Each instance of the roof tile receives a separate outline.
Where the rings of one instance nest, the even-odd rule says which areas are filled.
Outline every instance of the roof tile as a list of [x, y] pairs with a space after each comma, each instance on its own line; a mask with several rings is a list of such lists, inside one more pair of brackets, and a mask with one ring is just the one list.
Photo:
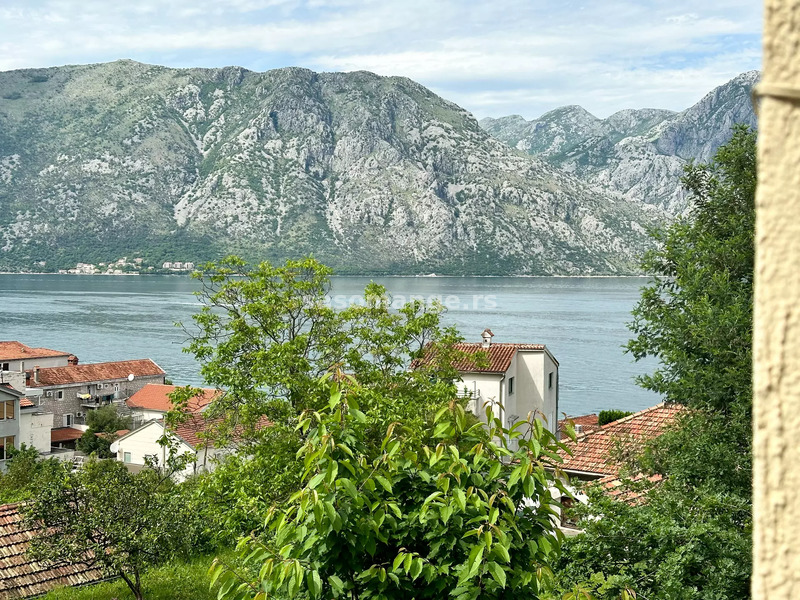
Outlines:
[[[126, 402], [128, 408], [136, 408], [154, 411], [167, 412], [173, 409], [173, 406], [169, 396], [178, 386], [161, 384], [147, 384], [131, 396]], [[189, 412], [195, 412], [203, 409], [216, 399], [222, 392], [219, 390], [204, 388], [202, 394], [193, 398], [188, 407]]]
[[621, 465], [615, 460], [614, 452], [619, 442], [631, 441], [640, 442], [657, 437], [666, 431], [667, 427], [675, 422], [677, 415], [685, 409], [680, 405], [663, 403], [607, 424], [598, 429], [578, 436], [576, 441], [566, 440], [565, 444], [571, 451], [572, 455], [560, 449], [558, 453], [564, 461], [559, 465], [563, 470], [568, 471], [618, 476]]
[[39, 358], [51, 357], [70, 356], [70, 353], [44, 348], [33, 348], [21, 343], [17, 341], [0, 341], [0, 360], [25, 360]]
[[135, 377], [161, 375], [165, 375], [164, 371], [154, 362], [150, 359], [133, 360], [43, 368], [39, 369], [39, 382], [35, 383], [32, 374], [28, 380], [28, 387], [44, 387], [85, 383], [99, 381], [124, 380], [132, 373]]
[[32, 560], [26, 553], [30, 540], [36, 535], [38, 528], [24, 521], [17, 504], [0, 506], [0, 598], [11, 600], [30, 597], [43, 594], [56, 587], [80, 585], [103, 580], [103, 573], [99, 568], [78, 564], [46, 564]]

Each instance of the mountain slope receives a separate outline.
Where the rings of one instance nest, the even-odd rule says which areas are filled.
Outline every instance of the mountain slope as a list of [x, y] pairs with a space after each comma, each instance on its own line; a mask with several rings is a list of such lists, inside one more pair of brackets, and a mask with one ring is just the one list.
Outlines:
[[0, 268], [27, 268], [42, 260], [48, 269], [76, 260], [102, 260], [139, 252], [156, 259], [201, 260], [234, 250], [253, 258], [279, 259], [311, 252], [344, 272], [383, 273], [614, 273], [634, 271], [640, 251], [649, 243], [643, 228], [665, 215], [655, 207], [616, 199], [535, 157], [522, 155], [489, 136], [467, 112], [408, 79], [379, 77], [366, 72], [317, 74], [297, 67], [256, 74], [240, 68], [178, 70], [119, 60], [114, 63], [0, 73]]
[[627, 199], [655, 205], [673, 214], [678, 214], [686, 210], [686, 200], [680, 182], [684, 166], [689, 160], [706, 161], [712, 157], [718, 147], [730, 139], [732, 126], [737, 123], [744, 123], [755, 127], [756, 121], [750, 100], [750, 91], [758, 79], [758, 72], [750, 71], [713, 90], [695, 105], [679, 113], [657, 109], [625, 110], [600, 120], [578, 106], [568, 106], [553, 110], [532, 122], [515, 115], [498, 119], [483, 119], [479, 124], [498, 139], [529, 154], [538, 156], [594, 185], [617, 192]]

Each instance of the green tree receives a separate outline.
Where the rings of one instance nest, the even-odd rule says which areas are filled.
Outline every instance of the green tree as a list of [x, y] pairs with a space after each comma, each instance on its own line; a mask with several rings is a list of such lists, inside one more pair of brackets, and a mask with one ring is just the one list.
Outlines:
[[76, 448], [88, 455], [94, 454], [99, 458], [113, 458], [109, 447], [115, 438], [115, 431], [129, 429], [133, 425], [130, 416], [121, 416], [113, 406], [106, 406], [90, 411], [87, 416], [87, 430], [77, 442]]
[[23, 443], [19, 449], [10, 448], [10, 458], [6, 463], [6, 471], [0, 474], [0, 503], [7, 503], [25, 500], [33, 494], [39, 482], [55, 476], [61, 464], [55, 459], [42, 459], [35, 447], [28, 447]]
[[633, 412], [616, 409], [610, 410], [604, 410], [599, 413], [598, 418], [598, 424], [602, 426], [620, 419], [633, 414]]
[[258, 575], [250, 580], [219, 560], [213, 568], [213, 580], [221, 581], [220, 598], [266, 598], [278, 593], [294, 597], [302, 590], [312, 598], [441, 598], [449, 595], [459, 599], [523, 597], [537, 599], [550, 580], [549, 566], [557, 554], [560, 540], [555, 528], [555, 501], [549, 489], [561, 486], [546, 469], [546, 463], [559, 460], [555, 450], [562, 445], [537, 421], [519, 421], [506, 430], [489, 405], [485, 408], [488, 426], [470, 421], [462, 405], [454, 401], [435, 414], [432, 436], [436, 446], [417, 447], [407, 438], [395, 436], [396, 424], [391, 424], [377, 454], [371, 446], [367, 419], [358, 401], [364, 391], [358, 383], [332, 384], [327, 406], [303, 412], [298, 426], [306, 438], [300, 453], [304, 464], [303, 487], [281, 507], [273, 507], [267, 519], [272, 535], [245, 539], [239, 544], [244, 563], [258, 569]]
[[91, 460], [80, 470], [72, 472], [64, 465], [56, 476], [42, 481], [25, 509], [25, 518], [36, 524], [39, 532], [31, 542], [31, 553], [36, 559], [58, 563], [64, 561], [100, 566], [105, 572], [122, 578], [137, 600], [142, 600], [141, 574], [146, 567], [165, 561], [177, 555], [191, 553], [198, 541], [195, 516], [176, 485], [167, 477], [147, 468], [134, 476], [121, 462]]
[[562, 590], [580, 598], [581, 588], [603, 598], [616, 598], [628, 586], [647, 599], [749, 598], [751, 507], [751, 379], [753, 274], [756, 167], [755, 132], [737, 126], [730, 142], [719, 149], [711, 163], [688, 166], [684, 183], [693, 202], [690, 216], [655, 234], [660, 246], [645, 257], [644, 266], [654, 277], [635, 309], [631, 328], [636, 337], [627, 345], [634, 357], [657, 356], [661, 366], [651, 375], [640, 378], [641, 385], [690, 408], [674, 428], [650, 443], [630, 466], [631, 472], [658, 473], [665, 478], [650, 489], [636, 491], [645, 495], [634, 505], [615, 501], [594, 490], [587, 513], [603, 517], [582, 521], [587, 533], [568, 541], [559, 569]]

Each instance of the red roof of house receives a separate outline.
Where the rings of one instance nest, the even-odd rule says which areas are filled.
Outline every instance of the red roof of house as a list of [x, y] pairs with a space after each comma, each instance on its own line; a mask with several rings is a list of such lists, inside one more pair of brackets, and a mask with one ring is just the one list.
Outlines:
[[30, 597], [43, 594], [56, 587], [81, 585], [101, 580], [103, 575], [100, 569], [79, 564], [46, 564], [32, 560], [26, 553], [30, 541], [37, 533], [38, 527], [23, 520], [18, 504], [0, 505], [0, 598], [9, 600]]
[[55, 443], [79, 440], [83, 435], [84, 431], [69, 427], [63, 427], [61, 428], [51, 429], [51, 443]]
[[34, 383], [34, 377], [31, 373], [28, 379], [28, 387], [43, 387], [74, 384], [89, 383], [98, 381], [123, 380], [132, 374], [136, 377], [146, 376], [165, 375], [165, 373], [156, 363], [149, 359], [133, 360], [44, 368], [39, 369], [39, 383]]
[[571, 455], [563, 450], [557, 451], [563, 460], [560, 466], [565, 471], [588, 473], [598, 475], [611, 475], [618, 476], [621, 465], [617, 461], [614, 455], [619, 443], [630, 442], [639, 443], [656, 437], [664, 433], [668, 426], [674, 422], [678, 414], [685, 409], [680, 405], [663, 403], [607, 424], [596, 430], [578, 436], [576, 441], [566, 440], [565, 444], [571, 451]]
[[[598, 414], [587, 414], [589, 415], [573, 416], [567, 416], [566, 418], [558, 420], [559, 431], [563, 434], [565, 430], [565, 426], [567, 422], [572, 422], [578, 436], [600, 428]], [[583, 430], [579, 433], [579, 426]]]
[[[197, 448], [206, 444], [203, 434], [210, 432], [217, 426], [222, 423], [222, 418], [216, 418], [208, 419], [202, 412], [197, 412], [189, 414], [187, 420], [171, 429], [176, 435], [193, 448]], [[265, 416], [261, 416], [255, 428], [259, 429], [270, 426], [271, 422]], [[241, 426], [237, 426], [234, 432], [234, 438], [240, 437], [243, 430]]]
[[[168, 412], [174, 408], [168, 396], [179, 386], [160, 384], [147, 384], [131, 396], [126, 402], [129, 407], [164, 412]], [[191, 412], [195, 412], [201, 410], [207, 406], [223, 392], [219, 390], [204, 388], [202, 393], [191, 400], [187, 408]]]
[[[459, 343], [454, 345], [454, 349], [467, 355], [453, 363], [453, 367], [460, 372], [479, 373], [506, 373], [517, 351], [547, 351], [546, 346], [539, 344], [493, 343], [486, 347], [479, 343]], [[422, 364], [429, 364], [435, 360], [435, 355], [428, 351], [422, 358], [415, 361], [415, 365]], [[480, 357], [481, 353], [485, 356], [485, 360]], [[471, 355], [479, 355], [473, 359]]]
[[632, 505], [642, 504], [645, 500], [646, 495], [652, 487], [659, 484], [664, 479], [662, 475], [658, 474], [654, 474], [647, 476], [641, 473], [629, 479], [624, 480], [614, 475], [607, 476], [592, 482], [592, 485], [598, 485], [602, 487], [606, 495], [617, 501]]
[[20, 408], [25, 408], [32, 407], [36, 406], [29, 398], [25, 397], [20, 399]]
[[63, 352], [44, 348], [33, 348], [21, 343], [17, 341], [0, 341], [0, 360], [25, 360], [39, 358], [51, 357], [70, 356], [70, 353]]

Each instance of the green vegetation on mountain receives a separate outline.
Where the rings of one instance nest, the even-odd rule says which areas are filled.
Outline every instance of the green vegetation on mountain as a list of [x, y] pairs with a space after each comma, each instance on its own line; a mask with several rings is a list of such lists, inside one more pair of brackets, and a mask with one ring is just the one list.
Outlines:
[[114, 63], [4, 72], [0, 78], [0, 270], [53, 270], [84, 262], [103, 262], [122, 256], [141, 256], [155, 266], [166, 260], [201, 262], [234, 253], [252, 260], [277, 262], [312, 254], [341, 273], [564, 274], [627, 273], [636, 270], [638, 257], [649, 243], [644, 229], [666, 215], [640, 200], [619, 201], [540, 160], [516, 152], [488, 135], [467, 112], [408, 79], [365, 73], [314, 73], [297, 67], [257, 73], [238, 68], [180, 70], [120, 61]]

